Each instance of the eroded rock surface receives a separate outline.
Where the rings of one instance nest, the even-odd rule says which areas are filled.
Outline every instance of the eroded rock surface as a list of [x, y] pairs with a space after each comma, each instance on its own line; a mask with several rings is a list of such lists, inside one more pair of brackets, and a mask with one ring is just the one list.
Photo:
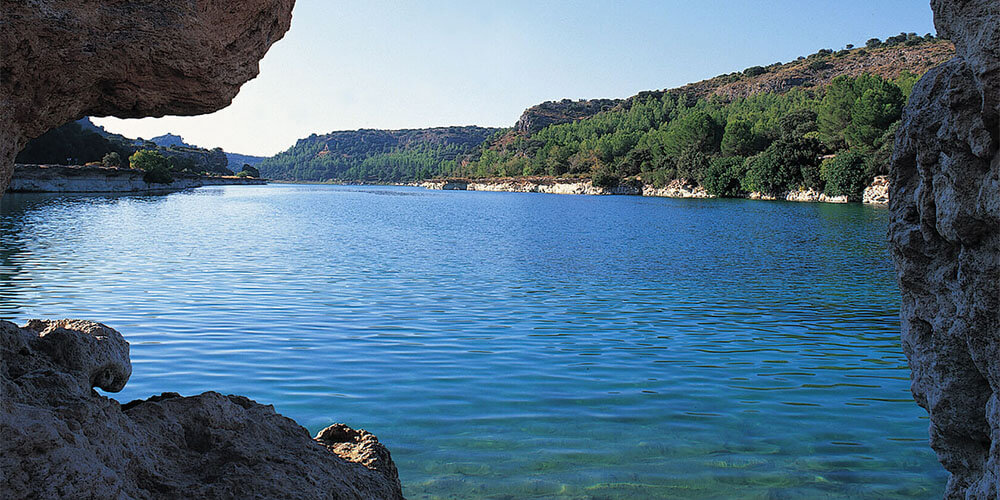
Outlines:
[[932, 0], [937, 32], [955, 42], [957, 57], [929, 71], [916, 86], [904, 114], [902, 127], [896, 143], [889, 199], [891, 215], [890, 244], [902, 295], [901, 315], [903, 347], [912, 369], [912, 391], [918, 403], [930, 412], [930, 443], [951, 475], [945, 495], [950, 498], [1000, 499], [1000, 272], [1000, 104], [1000, 3], [995, 0]]
[[357, 499], [402, 498], [396, 469], [387, 450], [373, 435], [338, 424], [322, 431], [316, 440], [293, 421], [245, 397], [209, 392], [189, 398], [170, 393], [122, 405], [93, 391], [92, 386], [114, 392], [123, 388], [131, 373], [127, 342], [113, 329], [91, 321], [31, 321], [23, 328], [0, 320], [0, 472], [0, 490], [5, 498], [282, 498]]
[[0, 196], [9, 184], [14, 157], [27, 141], [54, 127], [84, 116], [117, 116], [125, 118], [208, 113], [229, 105], [243, 83], [258, 75], [258, 61], [289, 28], [294, 0], [245, 0], [238, 2], [218, 0], [138, 0], [125, 2], [102, 0], [1, 0], [0, 10]]

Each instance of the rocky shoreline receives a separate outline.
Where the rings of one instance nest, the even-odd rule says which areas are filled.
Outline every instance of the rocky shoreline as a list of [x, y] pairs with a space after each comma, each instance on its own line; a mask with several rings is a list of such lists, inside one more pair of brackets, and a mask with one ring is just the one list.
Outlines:
[[97, 393], [93, 388], [116, 393], [124, 388], [132, 372], [128, 344], [120, 333], [100, 323], [79, 320], [29, 321], [23, 328], [0, 319], [0, 436], [0, 484], [6, 498], [390, 498], [402, 498], [398, 473], [388, 450], [370, 433], [337, 423], [319, 432], [314, 439], [297, 423], [276, 413], [271, 405], [261, 405], [245, 397], [208, 392], [187, 398], [171, 392], [123, 404]]
[[76, 166], [17, 164], [14, 168], [10, 186], [8, 191], [18, 193], [158, 193], [171, 192], [203, 186], [218, 185], [262, 185], [267, 183], [266, 179], [230, 176], [213, 177], [194, 174], [174, 174], [174, 181], [168, 184], [148, 183], [143, 178], [144, 172], [140, 170], [91, 166]]
[[[675, 180], [663, 187], [658, 187], [635, 180], [626, 180], [613, 187], [594, 186], [590, 179], [581, 178], [525, 177], [468, 179], [457, 178], [429, 180], [413, 184], [427, 189], [508, 192], [592, 195], [622, 195], [679, 198], [716, 198], [695, 182], [687, 180]], [[847, 196], [830, 196], [812, 189], [788, 192], [782, 196], [772, 196], [759, 193], [750, 193], [746, 198], [758, 200], [779, 200], [801, 202], [844, 203], [851, 201], [860, 201], [867, 204], [882, 205], [888, 204], [888, 177], [878, 176], [866, 190], [862, 200], [849, 200]]]

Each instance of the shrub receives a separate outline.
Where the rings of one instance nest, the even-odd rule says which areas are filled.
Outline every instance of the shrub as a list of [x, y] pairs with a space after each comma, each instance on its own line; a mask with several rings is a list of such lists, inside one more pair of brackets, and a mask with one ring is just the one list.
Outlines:
[[112, 168], [116, 168], [121, 166], [121, 156], [116, 152], [108, 152], [103, 158], [101, 162], [105, 167]]
[[604, 168], [600, 168], [592, 174], [592, 184], [597, 187], [612, 188], [618, 186], [621, 179], [616, 175]]
[[144, 170], [143, 180], [149, 183], [170, 184], [173, 180], [170, 172], [171, 168], [170, 162], [161, 154], [157, 151], [153, 150], [141, 150], [130, 156], [129, 161], [131, 168]]
[[811, 70], [817, 71], [829, 68], [830, 66], [826, 61], [822, 60], [818, 60], [811, 62], [807, 67]]
[[143, 180], [148, 183], [168, 184], [172, 183], [173, 179], [169, 170], [161, 167], [155, 167], [149, 170], [146, 170], [143, 176]]
[[851, 149], [823, 162], [820, 168], [820, 175], [826, 184], [825, 191], [827, 195], [834, 196], [844, 195], [853, 200], [860, 199], [870, 180], [867, 173], [868, 167], [867, 163], [868, 151], [863, 149]]
[[823, 149], [821, 144], [815, 139], [785, 136], [777, 140], [762, 153], [747, 159], [746, 174], [743, 179], [742, 187], [746, 192], [755, 191], [776, 196], [802, 185], [806, 187], [819, 187], [821, 181], [818, 170], [818, 158]]
[[768, 71], [764, 67], [758, 66], [747, 67], [743, 72], [743, 75], [750, 77], [758, 76], [766, 73]]
[[721, 197], [741, 197], [744, 193], [741, 187], [741, 181], [745, 174], [744, 169], [744, 158], [737, 156], [719, 157], [712, 159], [702, 177], [701, 184], [710, 194]]
[[245, 174], [244, 176], [255, 177], [255, 178], [260, 177], [260, 173], [258, 169], [248, 164], [244, 164], [241, 171], [236, 175]]

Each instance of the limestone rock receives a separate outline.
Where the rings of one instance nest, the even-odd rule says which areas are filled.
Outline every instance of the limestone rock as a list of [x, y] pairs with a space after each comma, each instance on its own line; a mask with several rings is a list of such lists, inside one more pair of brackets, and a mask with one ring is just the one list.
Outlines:
[[131, 371], [127, 343], [117, 331], [97, 323], [67, 320], [59, 321], [33, 321], [23, 328], [0, 320], [0, 437], [0, 486], [5, 498], [283, 498], [357, 499], [402, 498], [396, 468], [388, 452], [372, 434], [340, 425], [329, 428], [316, 440], [293, 421], [245, 397], [209, 392], [189, 398], [170, 393], [122, 405], [91, 390], [95, 386], [114, 391], [122, 389]]
[[945, 496], [952, 498], [1000, 499], [1000, 272], [1000, 65], [1000, 4], [995, 0], [932, 0], [937, 31], [955, 42], [957, 57], [929, 71], [917, 84], [904, 112], [902, 126], [895, 143], [889, 202], [891, 215], [890, 246], [902, 295], [901, 314], [903, 347], [912, 370], [911, 388], [917, 402], [930, 413], [930, 443], [951, 475]]
[[874, 204], [883, 205], [888, 204], [889, 196], [889, 190], [890, 184], [888, 176], [876, 176], [868, 187], [865, 188], [862, 198], [863, 203], [868, 204]]
[[27, 141], [54, 127], [84, 116], [117, 116], [125, 118], [171, 115], [195, 115], [214, 111], [228, 105], [244, 83], [258, 74], [258, 61], [288, 29], [294, 0], [246, 0], [239, 2], [220, 1], [140, 0], [120, 3], [104, 0], [1, 0], [0, 51], [3, 66], [0, 91], [0, 194], [9, 183], [14, 157]]
[[670, 182], [667, 186], [660, 188], [648, 184], [643, 186], [642, 192], [642, 196], [668, 197], [675, 198], [714, 198], [715, 196], [709, 194], [705, 188], [699, 185], [694, 180], [684, 179], [682, 180], [676, 179]]
[[142, 170], [91, 166], [36, 165], [16, 164], [8, 191], [15, 193], [165, 193], [204, 186], [217, 185], [260, 185], [268, 183], [265, 179], [229, 176], [215, 176], [211, 177], [188, 173], [172, 173], [173, 181], [167, 184], [145, 182], [144, 174]]

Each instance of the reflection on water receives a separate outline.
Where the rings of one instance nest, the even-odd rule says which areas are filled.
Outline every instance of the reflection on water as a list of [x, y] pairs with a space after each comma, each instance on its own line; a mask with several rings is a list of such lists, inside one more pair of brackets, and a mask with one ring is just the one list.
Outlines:
[[910, 399], [907, 368], [898, 342], [898, 303], [884, 244], [886, 211], [873, 207], [728, 200], [696, 200], [427, 191], [411, 188], [312, 186], [207, 187], [160, 197], [5, 197], [0, 223], [0, 317], [22, 321], [32, 317], [99, 319], [122, 331], [132, 344], [133, 378], [118, 399], [127, 400], [169, 390], [192, 394], [211, 389], [248, 395], [294, 418], [313, 432], [337, 420], [369, 429], [391, 448], [409, 498], [789, 498], [820, 497], [939, 498], [946, 478], [926, 443], [926, 416]]

